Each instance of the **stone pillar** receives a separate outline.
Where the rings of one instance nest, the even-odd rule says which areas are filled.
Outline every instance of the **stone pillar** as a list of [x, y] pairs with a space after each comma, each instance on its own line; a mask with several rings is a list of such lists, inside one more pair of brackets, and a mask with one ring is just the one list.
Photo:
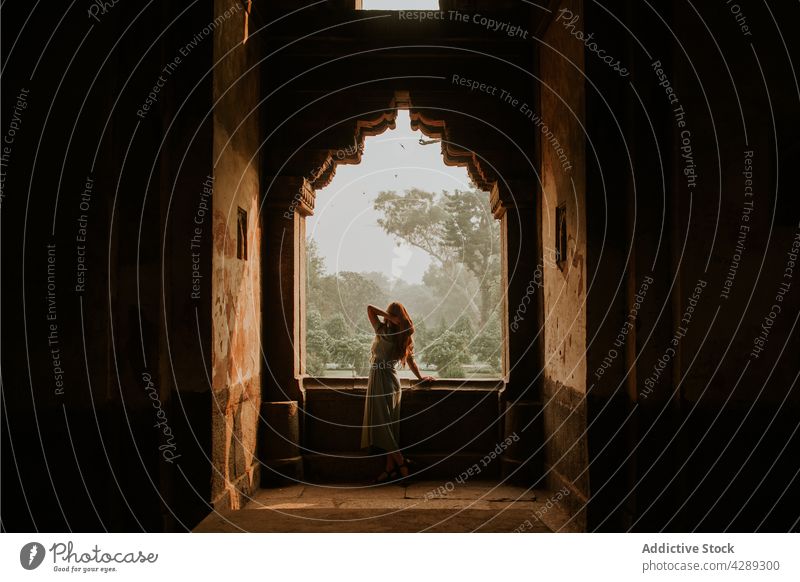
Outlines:
[[313, 213], [315, 192], [303, 177], [275, 176], [264, 179], [266, 189], [262, 214], [262, 257], [263, 271], [262, 284], [264, 367], [262, 395], [260, 454], [266, 470], [261, 479], [267, 483], [280, 481], [284, 478], [299, 478], [302, 474], [302, 458], [299, 454], [300, 434], [298, 407], [303, 407], [304, 397], [301, 376], [304, 370], [303, 340], [305, 329], [305, 217]]
[[532, 484], [542, 475], [542, 452], [543, 434], [540, 396], [543, 379], [544, 336], [543, 331], [542, 252], [537, 200], [538, 190], [534, 182], [498, 182], [491, 194], [493, 214], [501, 221], [501, 238], [503, 247], [504, 325], [504, 368], [506, 384], [500, 395], [500, 409], [504, 417], [503, 439], [511, 438], [513, 443], [506, 449], [502, 459], [503, 475], [517, 481]]

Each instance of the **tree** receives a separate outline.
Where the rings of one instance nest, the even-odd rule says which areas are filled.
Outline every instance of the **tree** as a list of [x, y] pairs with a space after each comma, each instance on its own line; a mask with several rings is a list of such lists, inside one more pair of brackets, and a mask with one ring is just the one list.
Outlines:
[[307, 275], [306, 356], [306, 371], [313, 375], [325, 375], [327, 363], [335, 363], [343, 367], [352, 367], [358, 375], [365, 375], [369, 372], [370, 351], [373, 334], [366, 313], [366, 305], [371, 304], [385, 305], [387, 301], [386, 292], [375, 282], [388, 284], [388, 280], [379, 273], [365, 273], [343, 272], [333, 275], [326, 274], [324, 260], [320, 255], [314, 239], [307, 239], [306, 271]]
[[418, 358], [420, 363], [425, 361], [423, 357], [425, 348], [433, 338], [432, 339], [431, 334], [424, 320], [419, 322], [415, 322], [414, 347], [415, 356]]
[[442, 317], [450, 321], [455, 320], [460, 314], [467, 312], [476, 321], [480, 319], [479, 307], [480, 301], [474, 300], [479, 293], [476, 279], [461, 265], [457, 265], [448, 272], [435, 263], [431, 263], [422, 278], [425, 286], [431, 290], [435, 300], [434, 308], [428, 313], [434, 316]]
[[357, 337], [353, 335], [349, 335], [344, 337], [334, 337], [331, 341], [331, 360], [339, 366], [349, 368], [354, 367], [362, 347]]
[[341, 313], [336, 313], [325, 322], [324, 325], [325, 330], [331, 338], [340, 338], [338, 339], [349, 337], [352, 333], [350, 327]]
[[501, 369], [501, 360], [503, 348], [501, 329], [497, 311], [493, 311], [489, 323], [479, 330], [472, 343], [471, 350], [475, 356], [477, 361], [486, 365], [491, 373], [500, 373]]
[[335, 314], [341, 314], [353, 331], [372, 332], [365, 309], [369, 304], [384, 305], [388, 303], [386, 294], [373, 282], [369, 280], [359, 273], [351, 272], [341, 272], [335, 276], [324, 277], [321, 283], [320, 295], [325, 305], [325, 311], [331, 317]]
[[318, 245], [314, 239], [306, 238], [306, 265], [307, 289], [318, 289], [322, 278], [325, 274], [325, 269], [324, 258], [319, 253]]
[[[465, 364], [475, 361], [499, 372], [502, 347], [500, 320], [496, 313], [501, 293], [499, 245], [499, 226], [491, 216], [487, 196], [471, 191], [443, 192], [439, 195], [412, 188], [401, 195], [391, 191], [380, 192], [373, 206], [381, 215], [378, 224], [397, 241], [410, 244], [428, 253], [433, 260], [425, 272], [422, 284], [412, 284], [399, 280], [390, 280], [381, 272], [348, 272], [326, 275], [324, 261], [315, 242], [309, 238], [307, 246], [307, 303], [309, 311], [307, 346], [308, 355], [307, 368], [325, 371], [325, 364], [335, 362], [341, 366], [352, 367], [357, 375], [367, 375], [369, 368], [370, 348], [374, 335], [366, 315], [366, 304], [386, 305], [390, 300], [402, 301], [410, 312], [417, 328], [415, 338], [417, 362], [436, 364], [440, 376], [463, 377]], [[311, 322], [311, 314], [315, 310], [319, 318]]]
[[500, 273], [499, 248], [499, 225], [492, 215], [487, 197], [476, 192], [456, 190], [453, 194], [443, 192], [444, 204], [449, 217], [445, 224], [445, 240], [450, 247], [458, 250], [458, 259], [477, 279], [480, 290], [480, 325], [486, 324], [491, 313], [492, 303], [492, 284], [499, 280]]
[[374, 209], [382, 214], [377, 223], [388, 233], [425, 251], [443, 265], [451, 264], [455, 255], [453, 246], [447, 241], [447, 211], [436, 194], [414, 188], [401, 195], [393, 191], [381, 191], [373, 203]]
[[425, 251], [439, 263], [446, 279], [452, 282], [458, 277], [460, 264], [475, 277], [479, 290], [480, 299], [478, 307], [479, 322], [482, 326], [488, 321], [494, 301], [494, 290], [500, 275], [499, 246], [499, 226], [491, 214], [488, 197], [478, 192], [457, 190], [452, 193], [444, 192], [440, 195], [414, 188], [400, 195], [393, 191], [382, 191], [374, 201], [374, 209], [383, 215], [377, 222], [387, 233]]
[[353, 365], [356, 376], [367, 376], [369, 373], [371, 358], [371, 348], [375, 336], [368, 333], [360, 333], [356, 336], [359, 346], [358, 352], [355, 355]]
[[458, 318], [452, 327], [452, 331], [462, 335], [467, 343], [471, 342], [475, 335], [474, 329], [470, 319], [462, 314]]
[[327, 331], [323, 328], [322, 319], [318, 311], [314, 310], [309, 312], [308, 311], [306, 329], [306, 362], [305, 367], [308, 374], [315, 376], [322, 376], [326, 371], [326, 365], [330, 358], [331, 339]]
[[449, 377], [456, 378], [465, 376], [463, 365], [469, 363], [469, 358], [466, 348], [467, 345], [463, 335], [455, 332], [451, 330], [447, 330], [433, 343], [426, 347], [424, 351], [424, 360], [436, 366], [439, 377]]
[[390, 287], [390, 282], [388, 278], [384, 273], [372, 271], [373, 272], [363, 272], [359, 274], [367, 280], [375, 284], [377, 288], [384, 292], [389, 291]]

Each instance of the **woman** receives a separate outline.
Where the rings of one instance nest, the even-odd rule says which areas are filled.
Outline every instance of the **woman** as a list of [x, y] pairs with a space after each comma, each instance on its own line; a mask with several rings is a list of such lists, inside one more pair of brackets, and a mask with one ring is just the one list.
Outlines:
[[370, 304], [367, 308], [368, 317], [376, 333], [372, 348], [372, 354], [364, 415], [361, 447], [380, 451], [385, 454], [385, 469], [373, 482], [382, 483], [401, 477], [406, 478], [409, 473], [408, 463], [399, 450], [398, 424], [400, 417], [401, 388], [396, 369], [406, 363], [418, 379], [427, 383], [435, 379], [430, 376], [421, 376], [413, 356], [413, 339], [414, 327], [408, 313], [401, 303], [394, 302], [384, 311]]

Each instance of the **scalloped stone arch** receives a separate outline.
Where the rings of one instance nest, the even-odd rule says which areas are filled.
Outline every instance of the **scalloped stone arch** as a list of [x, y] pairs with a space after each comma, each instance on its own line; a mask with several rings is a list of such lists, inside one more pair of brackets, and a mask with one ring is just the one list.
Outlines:
[[328, 186], [336, 174], [336, 167], [340, 164], [360, 164], [366, 137], [379, 135], [388, 130], [396, 128], [396, 119], [398, 110], [403, 109], [409, 110], [412, 129], [421, 131], [426, 137], [440, 140], [444, 165], [465, 167], [470, 178], [478, 188], [489, 193], [496, 189], [496, 178], [485, 169], [478, 154], [458, 146], [451, 140], [448, 125], [454, 123], [452, 120], [438, 119], [428, 115], [413, 107], [406, 91], [397, 91], [386, 110], [366, 115], [350, 122], [352, 139], [349, 143], [344, 143], [338, 148], [330, 149], [322, 162], [309, 170], [305, 178], [314, 191]]

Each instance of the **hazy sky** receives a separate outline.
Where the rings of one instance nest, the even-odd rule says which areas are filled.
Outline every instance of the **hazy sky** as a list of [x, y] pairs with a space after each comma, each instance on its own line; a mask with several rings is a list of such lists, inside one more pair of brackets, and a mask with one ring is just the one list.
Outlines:
[[362, 8], [366, 10], [439, 10], [439, 0], [363, 0]]
[[343, 271], [369, 272], [374, 271], [382, 272], [390, 278], [399, 278], [411, 283], [419, 283], [430, 261], [428, 253], [404, 244], [400, 246], [376, 224], [379, 214], [372, 209], [373, 201], [381, 190], [394, 190], [400, 193], [413, 187], [434, 192], [472, 189], [465, 167], [447, 167], [443, 162], [440, 144], [419, 145], [419, 138], [428, 139], [419, 132], [411, 131], [408, 111], [400, 110], [396, 122], [397, 129], [366, 139], [362, 162], [356, 165], [339, 165], [330, 186], [317, 191], [315, 213], [307, 219], [307, 234], [317, 242], [328, 273]]

